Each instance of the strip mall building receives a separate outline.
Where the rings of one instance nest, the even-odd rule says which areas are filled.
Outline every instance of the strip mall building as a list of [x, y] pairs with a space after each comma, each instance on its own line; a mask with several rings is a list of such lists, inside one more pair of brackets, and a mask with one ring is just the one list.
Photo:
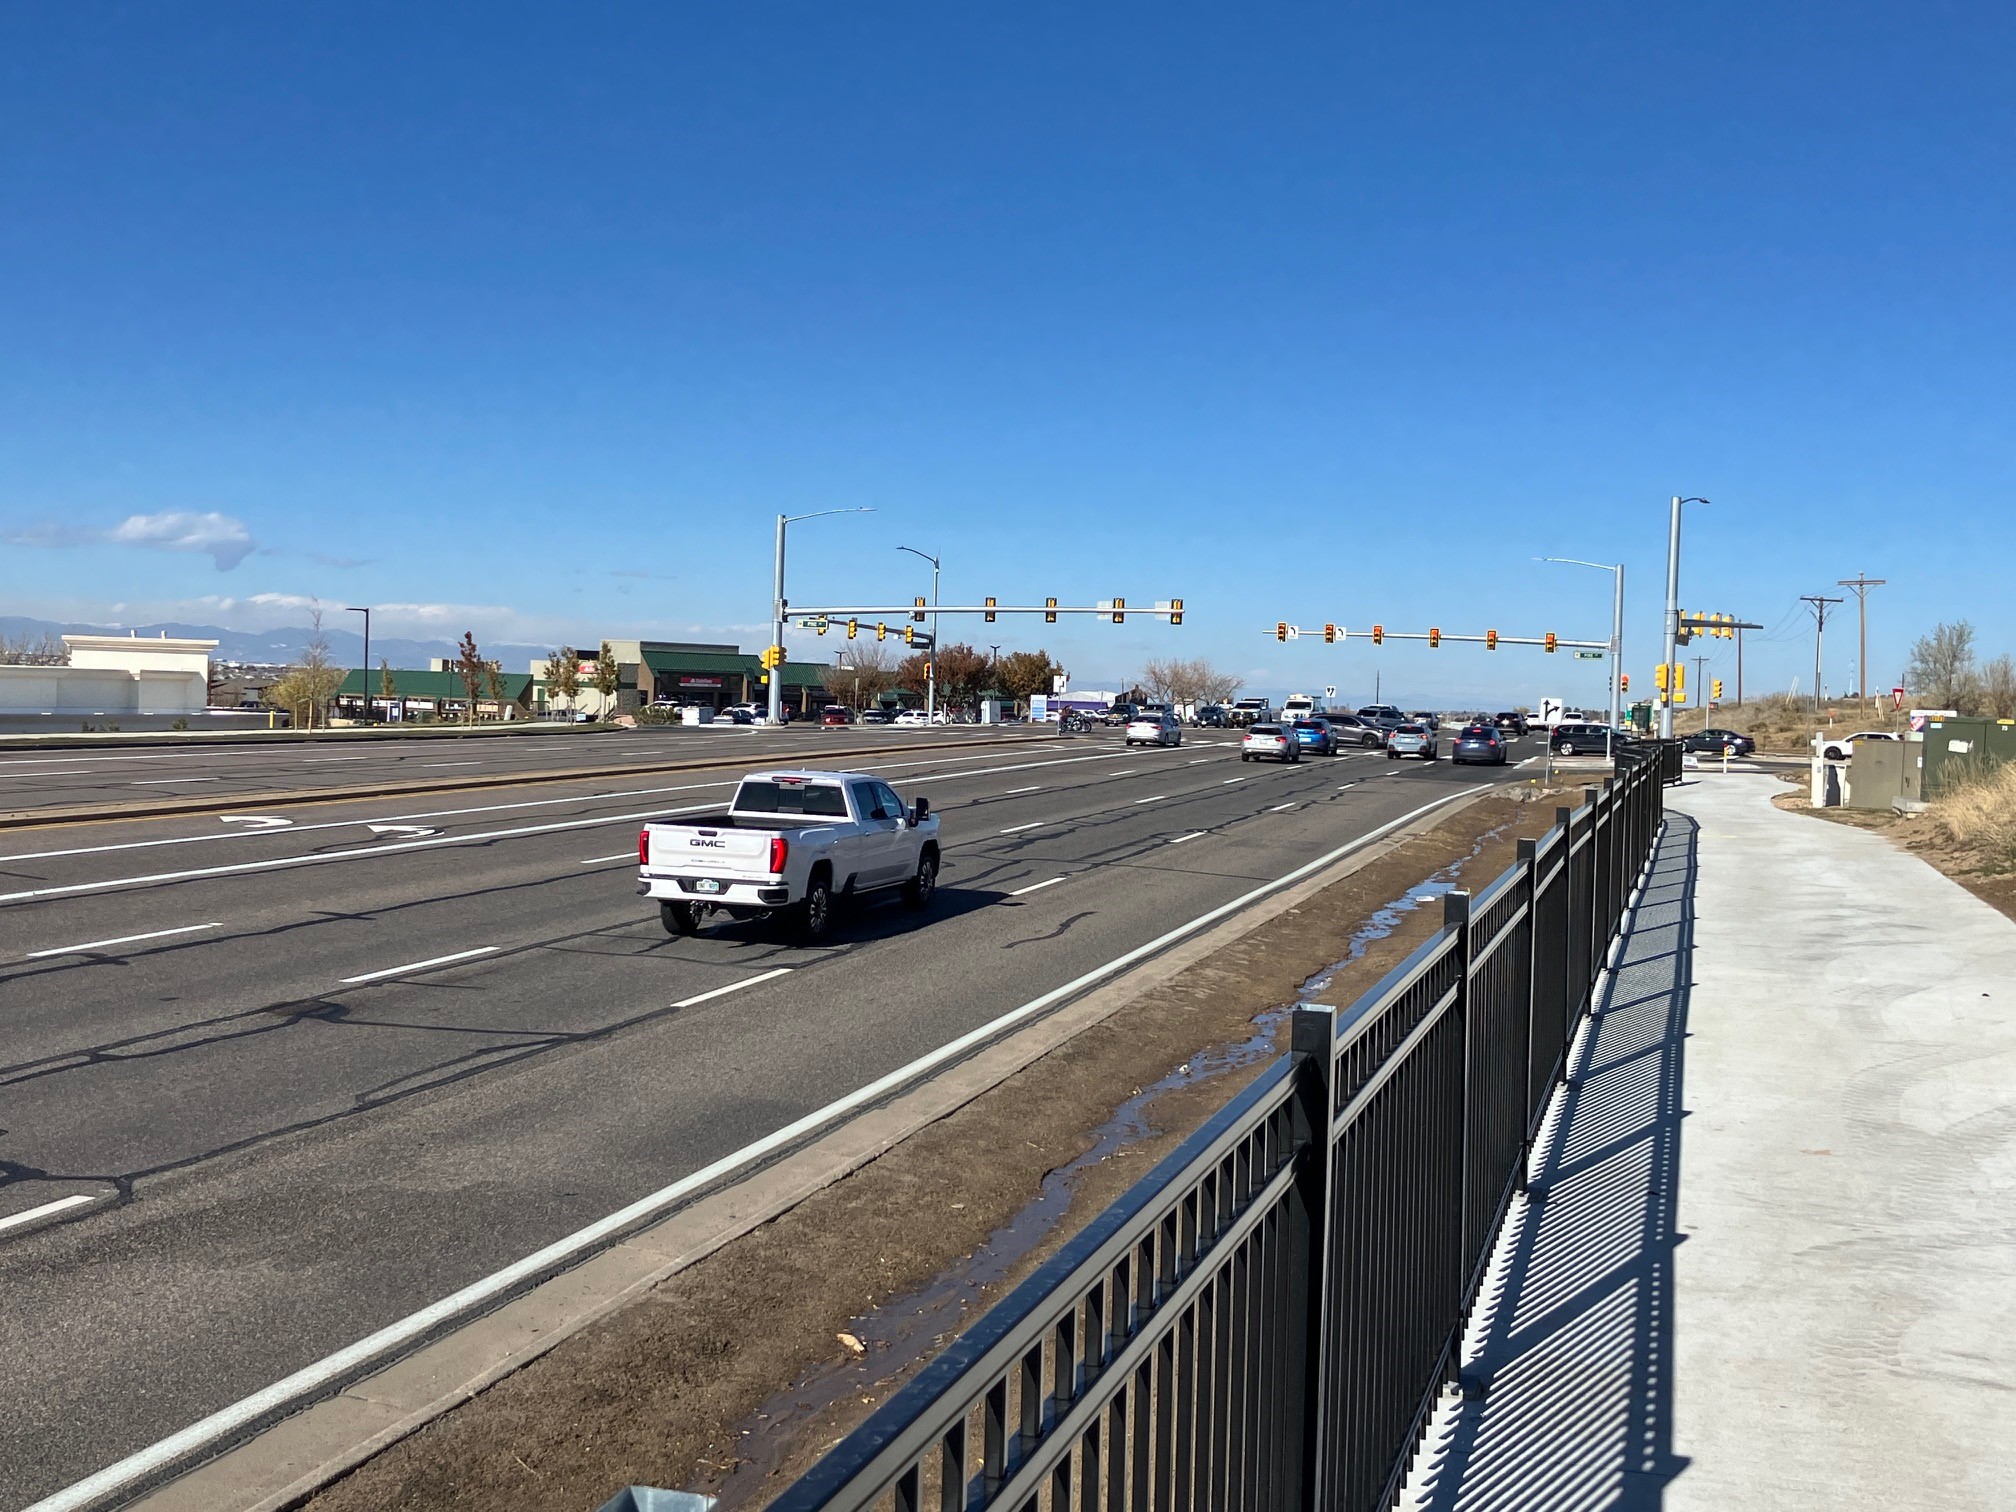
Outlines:
[[[760, 657], [729, 644], [667, 642], [611, 638], [582, 644], [578, 669], [580, 687], [571, 707], [602, 717], [625, 713], [657, 701], [718, 708], [737, 703], [768, 701]], [[806, 713], [829, 701], [825, 681], [830, 669], [819, 663], [787, 662], [780, 668], [785, 704], [796, 713]], [[596, 653], [606, 643], [618, 665], [618, 689], [607, 705], [592, 684]], [[543, 711], [565, 711], [568, 701], [554, 697], [545, 682], [546, 663], [539, 659], [528, 668], [535, 679], [534, 701]]]

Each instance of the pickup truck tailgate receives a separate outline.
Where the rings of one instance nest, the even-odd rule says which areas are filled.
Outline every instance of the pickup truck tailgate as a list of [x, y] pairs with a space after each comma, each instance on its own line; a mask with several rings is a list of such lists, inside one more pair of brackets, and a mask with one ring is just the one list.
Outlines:
[[771, 870], [772, 835], [756, 830], [651, 823], [647, 827], [647, 870], [681, 875], [753, 877], [767, 875]]

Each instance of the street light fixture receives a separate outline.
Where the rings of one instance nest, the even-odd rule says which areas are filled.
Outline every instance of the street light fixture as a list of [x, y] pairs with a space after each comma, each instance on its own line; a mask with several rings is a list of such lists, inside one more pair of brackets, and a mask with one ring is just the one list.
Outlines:
[[[931, 634], [932, 644], [927, 661], [927, 720], [935, 723], [935, 668], [939, 649], [938, 640], [938, 616], [934, 613], [931, 618]], [[939, 601], [940, 558], [914, 547], [899, 546], [899, 550], [917, 555], [933, 565], [932, 603], [934, 610]]]
[[[875, 512], [871, 506], [816, 511], [794, 516], [778, 515], [776, 523], [773, 593], [773, 634], [771, 644], [782, 648], [788, 605], [784, 589], [786, 529], [790, 523], [837, 514]], [[767, 723], [774, 725], [782, 724], [782, 676], [781, 663], [770, 671]]]
[[[1679, 556], [1682, 506], [1691, 503], [1710, 503], [1706, 498], [1673, 496], [1670, 504], [1669, 551], [1663, 664], [1671, 668], [1676, 667], [1681, 613], [1679, 605]], [[1671, 739], [1673, 734], [1673, 697], [1670, 689], [1661, 700], [1661, 739]]]
[[1537, 561], [1582, 566], [1614, 573], [1613, 623], [1609, 646], [1610, 668], [1610, 697], [1608, 726], [1606, 733], [1606, 756], [1614, 757], [1615, 734], [1621, 720], [1621, 651], [1624, 595], [1623, 586], [1624, 564], [1605, 564], [1586, 560], [1555, 557], [1540, 557]]
[[370, 679], [371, 673], [369, 658], [370, 618], [371, 610], [367, 607], [346, 606], [345, 612], [356, 612], [364, 615], [362, 670], [364, 722], [369, 724], [374, 722]]

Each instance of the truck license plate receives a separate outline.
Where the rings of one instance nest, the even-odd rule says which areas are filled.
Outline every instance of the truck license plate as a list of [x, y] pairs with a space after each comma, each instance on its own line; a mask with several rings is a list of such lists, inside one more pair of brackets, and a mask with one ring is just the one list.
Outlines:
[[698, 879], [693, 884], [694, 890], [701, 893], [718, 894], [722, 889], [722, 883], [717, 879]]

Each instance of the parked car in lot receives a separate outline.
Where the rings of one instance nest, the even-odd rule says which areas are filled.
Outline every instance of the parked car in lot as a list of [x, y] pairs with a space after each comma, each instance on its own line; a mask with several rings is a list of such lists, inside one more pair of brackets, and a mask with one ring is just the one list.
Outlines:
[[1463, 727], [1455, 736], [1450, 754], [1451, 764], [1489, 764], [1504, 765], [1508, 758], [1509, 743], [1504, 736], [1494, 725], [1483, 723], [1472, 723]]
[[1740, 757], [1753, 754], [1757, 746], [1754, 739], [1735, 731], [1723, 729], [1709, 729], [1692, 733], [1682, 738], [1683, 748], [1689, 751], [1720, 756], [1725, 749]]
[[841, 771], [795, 770], [752, 774], [742, 779], [728, 810], [671, 821], [650, 821], [639, 833], [639, 893], [658, 901], [662, 926], [671, 934], [691, 934], [716, 910], [738, 920], [781, 915], [802, 941], [818, 941], [830, 931], [835, 900], [900, 887], [909, 906], [922, 910], [934, 896], [939, 864], [939, 822], [922, 796], [907, 808], [893, 789], [873, 776]]
[[742, 706], [730, 706], [715, 712], [715, 721], [742, 725], [754, 723], [754, 716]]
[[1386, 752], [1388, 759], [1396, 760], [1405, 757], [1417, 757], [1426, 761], [1435, 761], [1439, 755], [1439, 742], [1436, 733], [1424, 724], [1407, 722], [1396, 727], [1387, 738]]
[[1822, 743], [1821, 753], [1826, 759], [1839, 761], [1851, 759], [1854, 744], [1865, 741], [1895, 741], [1901, 738], [1895, 732], [1881, 731], [1859, 731], [1844, 736], [1830, 737]]
[[1634, 738], [1625, 731], [1613, 731], [1603, 724], [1581, 723], [1564, 723], [1555, 726], [1548, 736], [1551, 749], [1559, 756], [1586, 755], [1608, 755], [1632, 743]]
[[1139, 714], [1128, 722], [1125, 729], [1125, 744], [1130, 747], [1139, 744], [1153, 744], [1165, 746], [1179, 746], [1182, 738], [1181, 724], [1173, 713], [1165, 709], [1159, 712]]
[[922, 709], [903, 709], [894, 715], [892, 722], [895, 726], [906, 727], [927, 727], [932, 723], [929, 717]]
[[892, 715], [888, 710], [878, 707], [871, 707], [860, 712], [859, 723], [866, 725], [889, 725], [892, 721]]
[[1322, 718], [1298, 719], [1292, 726], [1293, 733], [1304, 750], [1329, 756], [1336, 755], [1336, 744], [1329, 723]]
[[822, 708], [819, 721], [822, 727], [851, 725], [856, 722], [853, 709], [840, 705], [827, 705]]
[[1258, 723], [1250, 726], [1242, 737], [1240, 756], [1242, 762], [1264, 758], [1276, 759], [1285, 762], [1299, 762], [1302, 749], [1301, 744], [1291, 731], [1276, 723]]
[[1355, 745], [1370, 748], [1382, 747], [1385, 741], [1386, 731], [1354, 714], [1344, 713], [1332, 713], [1322, 716], [1330, 726], [1333, 743], [1338, 746]]

